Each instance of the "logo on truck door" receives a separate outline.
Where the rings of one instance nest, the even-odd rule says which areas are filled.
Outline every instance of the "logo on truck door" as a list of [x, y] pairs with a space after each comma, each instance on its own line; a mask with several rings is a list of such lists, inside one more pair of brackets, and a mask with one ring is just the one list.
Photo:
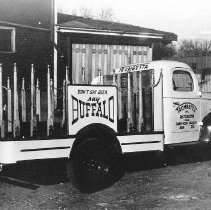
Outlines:
[[196, 100], [196, 105], [190, 102], [178, 103], [180, 102], [173, 102], [173, 105], [175, 109], [175, 111], [176, 117], [174, 114], [175, 120], [174, 119], [175, 126], [175, 131], [189, 131], [196, 130], [198, 129], [198, 125], [197, 122], [199, 118], [199, 114], [197, 106], [198, 106], [198, 102]]
[[116, 131], [117, 129], [117, 98], [116, 87], [90, 86], [81, 86], [75, 85], [77, 86], [68, 86], [68, 115], [69, 135], [73, 135], [77, 133], [81, 129], [86, 126], [90, 124], [97, 123], [104, 124], [110, 127]]
[[177, 107], [176, 109], [178, 112], [179, 113], [182, 111], [184, 111], [188, 113], [190, 110], [194, 112], [195, 113], [197, 109], [197, 108], [194, 104], [187, 102], [186, 102], [182, 104]]

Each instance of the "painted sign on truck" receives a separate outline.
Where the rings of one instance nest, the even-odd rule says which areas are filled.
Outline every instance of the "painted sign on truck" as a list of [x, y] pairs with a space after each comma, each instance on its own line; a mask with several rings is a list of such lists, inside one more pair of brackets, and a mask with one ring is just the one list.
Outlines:
[[199, 111], [200, 109], [200, 105], [199, 101], [195, 100], [194, 99], [185, 101], [178, 99], [173, 102], [173, 112], [174, 112], [172, 116], [174, 116], [173, 123], [173, 128], [174, 132], [185, 132], [189, 131], [190, 132], [195, 130], [199, 130], [199, 119], [200, 115]]
[[116, 87], [112, 87], [108, 89], [108, 88], [100, 86], [80, 86], [80, 88], [77, 86], [68, 86], [68, 106], [68, 110], [69, 128], [69, 135], [73, 135], [77, 133], [80, 129], [94, 122], [97, 123], [101, 123], [107, 125], [116, 131], [117, 129], [117, 106]]

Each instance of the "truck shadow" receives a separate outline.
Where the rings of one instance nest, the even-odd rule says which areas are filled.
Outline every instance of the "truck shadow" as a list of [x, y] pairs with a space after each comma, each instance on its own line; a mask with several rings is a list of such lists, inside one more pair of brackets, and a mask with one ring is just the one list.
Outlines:
[[18, 186], [31, 189], [35, 189], [39, 188], [39, 185], [51, 185], [56, 184], [63, 183], [68, 181], [67, 177], [66, 168], [66, 160], [61, 160], [54, 159], [50, 160], [46, 160], [44, 161], [42, 160], [30, 161], [22, 162], [18, 164], [5, 166], [5, 167], [1, 173], [0, 180], [0, 182], [2, 182]]
[[[9, 165], [4, 168], [0, 178], [0, 182], [34, 190], [38, 188], [41, 185], [50, 185], [69, 182], [68, 181], [66, 170], [66, 160], [61, 160], [54, 159], [42, 161], [43, 160], [25, 162], [14, 165]], [[122, 167], [125, 172], [136, 172], [142, 170], [146, 170], [159, 168], [165, 165], [175, 165], [192, 163], [196, 162], [211, 161], [211, 146], [205, 145], [203, 146], [196, 146], [177, 148], [168, 148], [165, 152], [165, 161], [161, 163], [160, 157], [155, 153], [138, 153], [128, 154], [123, 156]], [[110, 186], [122, 177], [119, 177], [111, 183], [106, 184], [103, 188], [109, 187]]]
[[202, 145], [199, 145], [187, 146], [171, 148], [171, 147], [165, 149], [162, 159], [159, 153], [151, 152], [133, 154], [129, 154], [125, 155], [123, 162], [124, 162], [124, 170], [128, 172], [133, 172], [141, 170], [148, 170], [170, 165], [176, 165], [192, 163], [197, 162], [210, 161], [211, 159], [211, 145], [206, 144]]

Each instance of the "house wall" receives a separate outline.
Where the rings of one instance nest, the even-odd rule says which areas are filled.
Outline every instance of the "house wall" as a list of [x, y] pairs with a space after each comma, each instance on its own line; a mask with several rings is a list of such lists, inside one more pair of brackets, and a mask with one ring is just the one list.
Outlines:
[[[0, 62], [3, 66], [3, 80], [5, 85], [5, 80], [9, 77], [13, 78], [13, 66], [16, 61], [17, 64], [19, 77], [26, 77], [26, 84], [30, 82], [30, 66], [33, 62], [37, 75], [38, 71], [41, 77], [41, 85], [45, 83], [46, 87], [46, 80], [47, 64], [52, 66], [53, 62], [53, 51], [52, 34], [51, 30], [53, 25], [53, 1], [51, 0], [0, 0], [0, 27], [10, 27], [15, 28], [15, 50], [12, 52], [0, 52]], [[20, 80], [22, 78], [18, 78], [18, 83]]]
[[50, 29], [53, 23], [52, 24], [53, 6], [53, 0], [0, 0], [0, 21], [15, 23], [30, 26], [42, 28]]
[[85, 83], [90, 83], [92, 79], [98, 75], [98, 70], [100, 69], [102, 75], [111, 74], [113, 69], [120, 66], [125, 65], [132, 63], [137, 63], [144, 62], [152, 60], [152, 54], [151, 49], [147, 46], [135, 46], [115, 45], [111, 45], [89, 44], [72, 44], [72, 78], [74, 83], [78, 84], [82, 83], [82, 68], [85, 68]]
[[64, 33], [58, 32], [58, 49], [57, 47], [58, 54], [58, 87], [62, 86], [63, 80], [65, 73], [65, 67], [68, 66], [70, 67], [69, 75], [70, 81], [77, 83], [81, 83], [81, 71], [82, 67], [85, 67], [85, 73], [86, 83], [90, 83], [93, 77], [97, 76], [97, 69], [101, 68], [103, 74], [111, 73], [112, 69], [118, 66], [131, 63], [137, 62], [152, 61], [152, 49], [151, 47], [154, 40], [148, 39], [140, 39], [132, 37], [112, 36], [101, 35], [91, 34], [80, 34]]
[[[10, 25], [7, 27], [11, 27], [15, 28], [15, 51], [11, 52], [0, 52], [0, 62], [3, 68], [3, 84], [6, 85], [7, 76], [13, 79], [13, 69], [14, 63], [17, 63], [18, 73], [19, 77], [17, 82], [21, 82], [22, 78], [25, 77], [26, 85], [30, 84], [30, 80], [31, 64], [34, 64], [35, 69], [36, 73], [35, 72], [36, 77], [41, 78], [41, 86], [46, 86], [47, 64], [52, 66], [53, 62], [53, 45], [50, 39], [50, 31], [32, 29], [21, 27], [15, 27]], [[0, 28], [8, 25], [2, 24], [1, 23]]]
[[[205, 75], [204, 80], [205, 81], [201, 84], [199, 84], [200, 90], [201, 92], [208, 93], [208, 92], [211, 93], [211, 75], [209, 74], [207, 75]], [[198, 82], [201, 82], [201, 74], [196, 74], [196, 79], [197, 77]]]
[[74, 83], [78, 84], [82, 83], [82, 67], [85, 68], [85, 83], [89, 84], [94, 77], [96, 77], [98, 73], [98, 69], [101, 69], [101, 72], [103, 75], [108, 74], [112, 74], [112, 70], [117, 67], [122, 65], [126, 65], [132, 63], [144, 62], [152, 60], [152, 49], [148, 46], [136, 46], [104, 44], [86, 44], [70, 43], [68, 40], [64, 46], [65, 50], [63, 55], [60, 51], [59, 55], [58, 82], [60, 87], [62, 83], [61, 79], [65, 73], [65, 65], [70, 66], [70, 78]]
[[171, 59], [179, 61], [186, 63], [191, 67], [197, 70], [203, 70], [209, 68], [211, 68], [211, 56], [186, 56], [182, 57], [174, 57]]

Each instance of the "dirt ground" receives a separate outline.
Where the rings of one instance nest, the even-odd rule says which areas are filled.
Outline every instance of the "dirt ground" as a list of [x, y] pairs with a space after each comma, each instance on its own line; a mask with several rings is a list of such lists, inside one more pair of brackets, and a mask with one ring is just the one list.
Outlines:
[[100, 191], [89, 194], [84, 194], [80, 192], [70, 183], [66, 180], [65, 161], [54, 160], [52, 161], [33, 163], [24, 163], [14, 166], [6, 167], [0, 178], [0, 209], [71, 209], [151, 209], [211, 209], [211, 148], [191, 147], [193, 148], [179, 148], [167, 151], [166, 156], [166, 166], [162, 167], [156, 163], [150, 154], [146, 155], [128, 155], [124, 157], [125, 161], [125, 174], [122, 178], [112, 185]]

